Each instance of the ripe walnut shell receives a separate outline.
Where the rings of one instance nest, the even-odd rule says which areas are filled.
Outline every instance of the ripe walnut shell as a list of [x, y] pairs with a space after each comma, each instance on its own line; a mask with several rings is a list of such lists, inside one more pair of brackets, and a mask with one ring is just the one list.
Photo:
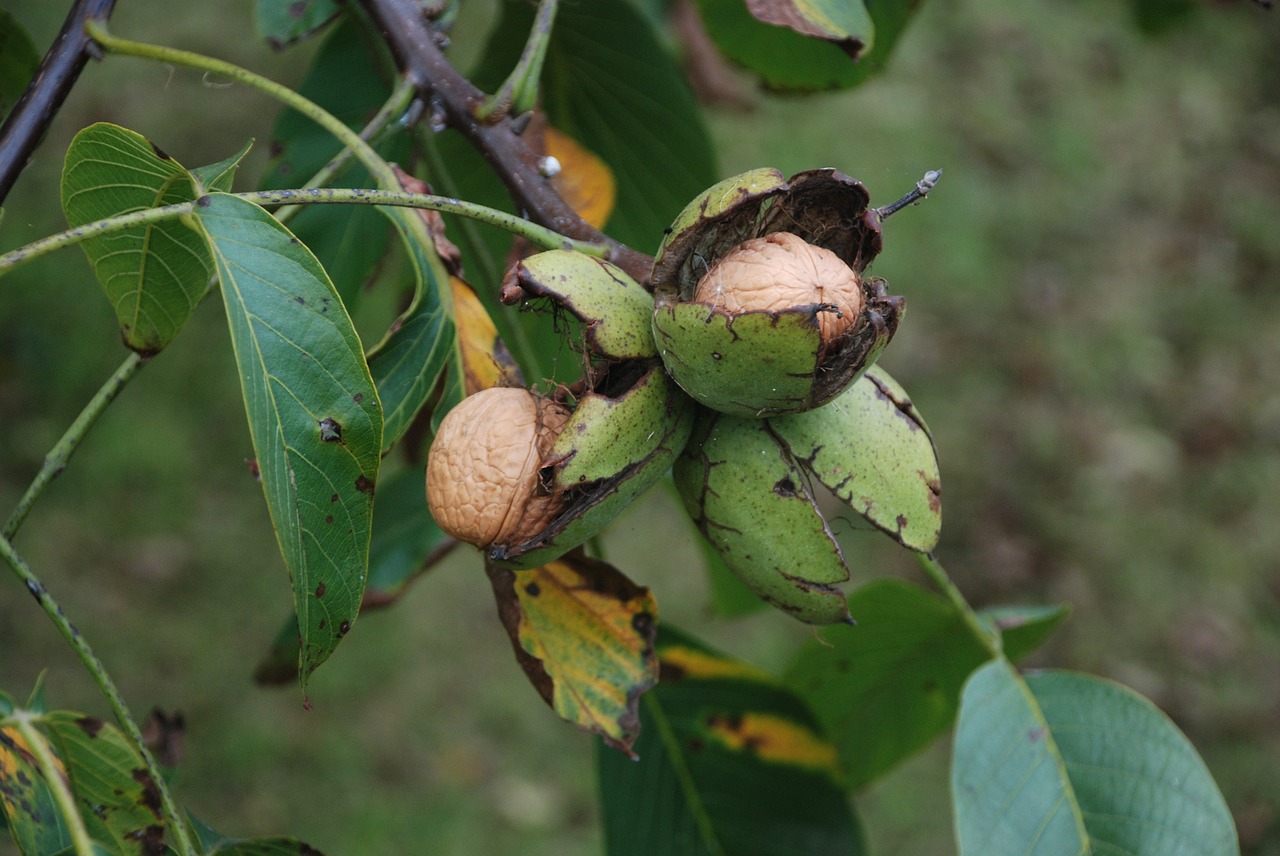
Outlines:
[[426, 473], [426, 494], [431, 514], [442, 529], [450, 535], [483, 548], [523, 540], [543, 530], [558, 513], [561, 499], [540, 484], [540, 470], [571, 413], [567, 407], [519, 388], [489, 388], [464, 399], [446, 415], [431, 446]]
[[777, 232], [743, 242], [724, 255], [698, 282], [693, 299], [734, 315], [757, 310], [782, 311], [806, 305], [822, 306], [817, 318], [823, 342], [831, 342], [850, 328], [857, 320], [863, 304], [862, 285], [857, 274], [832, 251], [808, 243], [802, 238], [789, 232]]

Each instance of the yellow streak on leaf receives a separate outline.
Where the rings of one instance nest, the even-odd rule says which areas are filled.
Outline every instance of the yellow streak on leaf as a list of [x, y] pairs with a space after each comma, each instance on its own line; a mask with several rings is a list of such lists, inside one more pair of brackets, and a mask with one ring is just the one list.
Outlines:
[[729, 750], [752, 753], [763, 761], [807, 768], [839, 778], [838, 752], [834, 744], [795, 721], [766, 713], [747, 712], [737, 716], [708, 718], [706, 725], [709, 734]]
[[[39, 764], [29, 744], [17, 729], [10, 727], [0, 727], [0, 784], [13, 781], [26, 769], [39, 773]], [[12, 817], [19, 807], [13, 802], [14, 790], [8, 787], [0, 787], [0, 803], [3, 803], [5, 813]], [[55, 756], [54, 761], [59, 772], [66, 780], [66, 771], [61, 759]]]
[[772, 683], [772, 677], [765, 672], [742, 662], [731, 660], [712, 653], [684, 646], [674, 645], [661, 648], [660, 656], [663, 666], [677, 671], [680, 677], [694, 679], [743, 679], [757, 681], [763, 680]]
[[569, 136], [548, 126], [545, 131], [545, 145], [547, 154], [559, 161], [562, 170], [552, 178], [552, 185], [561, 196], [587, 223], [601, 229], [609, 218], [616, 202], [616, 184], [611, 170], [598, 156], [584, 148]]

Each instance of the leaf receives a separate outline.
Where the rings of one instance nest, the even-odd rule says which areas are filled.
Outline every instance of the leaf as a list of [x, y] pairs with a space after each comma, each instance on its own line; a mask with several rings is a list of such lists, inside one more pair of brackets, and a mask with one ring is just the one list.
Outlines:
[[[401, 237], [414, 273], [415, 289], [411, 304], [396, 320], [387, 336], [370, 350], [368, 358], [369, 367], [384, 408], [386, 425], [383, 437], [384, 452], [401, 438], [436, 388], [442, 372], [453, 363], [458, 371], [456, 330], [442, 299], [442, 292], [451, 287], [433, 248], [424, 244], [412, 230], [407, 218], [420, 216], [418, 212], [385, 210]], [[439, 417], [448, 408], [437, 408]]]
[[9, 831], [20, 851], [25, 854], [55, 853], [71, 844], [71, 840], [52, 792], [49, 788], [31, 747], [15, 727], [0, 725], [0, 806]]
[[531, 570], [511, 571], [487, 565], [502, 620], [512, 640], [518, 660], [541, 696], [561, 717], [583, 729], [600, 735], [607, 744], [629, 754], [639, 728], [637, 706], [640, 696], [657, 682], [657, 660], [653, 650], [657, 605], [647, 589], [636, 585], [610, 565], [577, 552]]
[[937, 738], [952, 725], [963, 681], [989, 656], [955, 609], [944, 600], [916, 586], [896, 580], [879, 580], [860, 587], [849, 599], [849, 612], [858, 623], [856, 627], [830, 627], [804, 646], [786, 674], [786, 682], [807, 701], [838, 745], [849, 787], [859, 787], [873, 781]]
[[259, 207], [222, 193], [210, 194], [196, 211], [216, 259], [257, 460], [268, 507], [293, 584], [295, 608], [302, 636], [301, 683], [331, 654], [356, 618], [366, 579], [373, 499], [382, 445], [382, 412], [358, 338], [331, 282], [313, 255], [277, 221]]
[[339, 14], [340, 8], [335, 0], [257, 0], [255, 7], [255, 21], [258, 33], [275, 47], [280, 48], [286, 46], [315, 32]]
[[866, 9], [859, 0], [746, 0], [746, 5], [753, 17], [767, 24], [788, 28], [799, 34], [835, 44], [852, 59], [856, 60], [872, 43], [874, 28]]
[[473, 289], [460, 278], [454, 276], [450, 278], [453, 301], [453, 318], [457, 333], [466, 396], [484, 389], [502, 385], [523, 385], [520, 370], [498, 334], [496, 327]]
[[[387, 252], [391, 231], [387, 218], [369, 206], [309, 205], [289, 222], [291, 230], [314, 252], [334, 282], [350, 311], [354, 311], [363, 288]], [[390, 96], [392, 86], [388, 76], [382, 73], [383, 63], [354, 21], [337, 26], [320, 46], [298, 91], [354, 129], [361, 129]], [[291, 109], [282, 111], [271, 132], [273, 159], [261, 183], [267, 189], [302, 187], [343, 148], [333, 135], [299, 112]], [[407, 135], [398, 129], [374, 142], [374, 148], [389, 161], [407, 161], [409, 154]], [[331, 180], [331, 186], [366, 187], [372, 184], [366, 169], [354, 162]]]
[[21, 96], [39, 68], [40, 56], [26, 31], [12, 14], [0, 9], [0, 120], [6, 116]]
[[1186, 738], [1151, 703], [1127, 689], [1095, 677], [1065, 672], [1050, 672], [1022, 679], [1006, 660], [998, 659], [977, 670], [964, 689], [953, 755], [952, 784], [960, 855], [1123, 853], [1138, 856], [1224, 856], [1240, 852], [1231, 815], [1208, 770]]
[[[945, 600], [917, 586], [899, 580], [878, 580], [865, 585], [849, 596], [849, 611], [858, 623], [855, 627], [831, 627], [802, 647], [786, 674], [786, 683], [807, 701], [839, 747], [850, 789], [873, 782], [943, 734], [954, 722], [964, 680], [990, 657], [957, 610]], [[1006, 654], [1013, 660], [1030, 652], [1065, 618], [1067, 611], [1060, 607], [1018, 607], [987, 611], [1002, 633]]]
[[560, 165], [560, 171], [550, 179], [555, 190], [585, 221], [597, 228], [603, 228], [614, 209], [616, 200], [616, 182], [607, 164], [596, 155], [580, 145], [571, 137], [550, 126], [544, 130], [545, 154], [556, 159]]
[[209, 852], [209, 856], [323, 856], [322, 852], [307, 844], [291, 837], [264, 837], [254, 839], [235, 841], [220, 846]]
[[[214, 274], [214, 263], [199, 233], [179, 219], [129, 229], [81, 242], [82, 246], [116, 314], [126, 346], [144, 355], [158, 353], [179, 333], [205, 292]], [[177, 162], [139, 134], [109, 123], [96, 123], [77, 133], [66, 154], [61, 185], [62, 206], [72, 228], [99, 219], [170, 204], [191, 201], [199, 194], [191, 175]]]
[[217, 163], [193, 169], [190, 174], [207, 190], [214, 191], [231, 192], [236, 171], [244, 157], [248, 154], [253, 144], [252, 138], [235, 154]]
[[1040, 647], [1071, 613], [1070, 607], [1061, 604], [1044, 606], [1006, 606], [980, 610], [979, 614], [999, 630], [1005, 655], [1012, 661], [1016, 661]]
[[72, 792], [80, 806], [87, 830], [97, 842], [112, 842], [111, 853], [163, 853], [166, 832], [157, 785], [137, 752], [117, 728], [98, 719], [67, 711], [58, 711], [41, 717], [40, 724], [66, 766]]
[[[872, 0], [838, 3], [827, 0], [770, 0], [751, 0], [745, 6], [742, 0], [696, 0], [709, 34], [725, 57], [757, 74], [765, 85], [773, 89], [809, 91], [851, 87], [861, 83], [882, 69], [920, 0]], [[841, 16], [820, 27], [809, 26], [810, 36], [785, 26], [772, 26], [755, 17], [746, 6], [788, 7], [812, 25], [815, 11], [839, 8]], [[838, 41], [824, 41], [812, 37], [822, 28]], [[838, 42], [840, 32], [846, 34], [845, 49]], [[782, 16], [765, 17], [782, 24]]]
[[818, 856], [865, 853], [858, 824], [840, 787], [836, 749], [801, 701], [763, 672], [664, 628], [657, 642], [663, 681], [642, 700], [641, 735], [635, 746], [640, 761], [632, 762], [615, 752], [600, 752], [598, 758], [606, 848], [608, 856], [688, 856], [708, 854], [739, 856]]

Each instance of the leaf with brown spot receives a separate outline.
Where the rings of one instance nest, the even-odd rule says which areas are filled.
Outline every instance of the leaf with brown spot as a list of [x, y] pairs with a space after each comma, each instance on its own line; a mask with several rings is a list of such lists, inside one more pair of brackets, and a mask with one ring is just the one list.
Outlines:
[[647, 589], [636, 585], [610, 564], [586, 557], [579, 551], [532, 570], [514, 571], [487, 566], [502, 621], [511, 637], [517, 658], [537, 690], [559, 715], [580, 728], [601, 735], [607, 744], [630, 754], [639, 729], [638, 701], [657, 682], [658, 664], [653, 645], [656, 629], [656, 602]]
[[115, 726], [68, 711], [57, 711], [41, 717], [38, 724], [66, 766], [69, 782], [90, 836], [97, 841], [114, 843], [108, 850], [113, 853], [164, 854], [165, 831], [158, 788], [142, 760], [125, 737]]
[[852, 58], [857, 59], [866, 48], [870, 46], [874, 30], [870, 16], [861, 2], [845, 0], [746, 0], [746, 5], [752, 16], [764, 23], [788, 28], [802, 35], [834, 43]]
[[30, 746], [14, 727], [0, 727], [0, 810], [11, 834], [21, 853], [55, 853], [70, 845], [70, 840], [65, 831], [52, 794]]
[[583, 219], [596, 228], [603, 228], [613, 210], [616, 199], [616, 182], [612, 172], [604, 161], [568, 135], [548, 126], [544, 133], [545, 152], [559, 162], [560, 170], [552, 179], [552, 185], [560, 195]]

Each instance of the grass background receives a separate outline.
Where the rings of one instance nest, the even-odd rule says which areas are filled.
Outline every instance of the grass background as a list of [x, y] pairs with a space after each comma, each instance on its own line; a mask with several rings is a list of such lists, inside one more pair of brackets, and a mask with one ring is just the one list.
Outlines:
[[[874, 271], [908, 298], [909, 315], [883, 362], [908, 389], [935, 432], [943, 466], [946, 512], [940, 556], [974, 604], [1067, 601], [1076, 612], [1036, 661], [1114, 677], [1148, 695], [1176, 720], [1202, 752], [1234, 809], [1246, 854], [1280, 854], [1280, 170], [1280, 19], [1248, 4], [1201, 4], [1181, 27], [1144, 36], [1127, 3], [1034, 4], [961, 0], [924, 4], [886, 73], [857, 91], [799, 99], [753, 94], [751, 111], [719, 110], [710, 117], [724, 175], [767, 163], [788, 172], [831, 164], [863, 180], [881, 204], [908, 188], [925, 168], [944, 167], [945, 179], [927, 203], [895, 217]], [[589, 741], [546, 710], [516, 667], [476, 556], [458, 555], [418, 584], [397, 608], [362, 622], [312, 683], [309, 712], [295, 690], [258, 690], [249, 675], [291, 602], [261, 496], [243, 461], [252, 454], [221, 309], [210, 300], [175, 344], [125, 391], [33, 514], [16, 543], [104, 659], [139, 717], [154, 705], [186, 715], [186, 753], [176, 780], [180, 798], [216, 827], [237, 835], [291, 832], [329, 853], [589, 854], [601, 849]], [[70, 251], [23, 269], [0, 284], [0, 504], [10, 507], [79, 408], [123, 357], [109, 309], [80, 255]], [[6, 249], [61, 228], [56, 179], [69, 138], [89, 121], [110, 120], [146, 134], [187, 166], [219, 160], [253, 135], [259, 140], [239, 187], [262, 168], [275, 106], [243, 88], [122, 57], [91, 65], [6, 205], [0, 243]], [[657, 593], [663, 616], [764, 667], [781, 667], [809, 631], [773, 613], [729, 621], [710, 618], [695, 550], [669, 494], [656, 490], [623, 517], [605, 539], [610, 557]], [[222, 0], [176, 5], [121, 0], [113, 31], [215, 54], [296, 84], [312, 47], [276, 54], [248, 37], [250, 3]], [[856, 799], [877, 853], [952, 853], [946, 789], [948, 744], [944, 740]], [[23, 697], [43, 670], [52, 705], [105, 714], [94, 688], [20, 586], [0, 581], [0, 688]], [[851, 528], [844, 536], [857, 578], [915, 574], [912, 564], [872, 534]], [[57, 29], [62, 4], [2, 1], [44, 45]]]

